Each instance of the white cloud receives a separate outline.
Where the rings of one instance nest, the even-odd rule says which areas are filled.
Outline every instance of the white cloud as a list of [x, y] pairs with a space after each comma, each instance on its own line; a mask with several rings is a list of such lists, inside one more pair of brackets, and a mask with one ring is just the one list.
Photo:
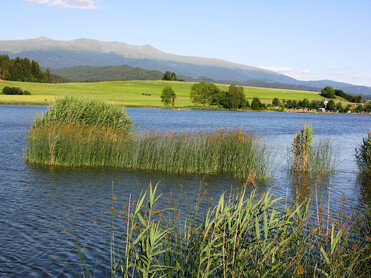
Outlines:
[[301, 71], [300, 70], [299, 74], [308, 74], [312, 73], [312, 70], [306, 69]]
[[41, 4], [66, 8], [83, 9], [95, 9], [100, 8], [94, 3], [98, 1], [94, 0], [23, 0], [23, 1], [37, 4]]
[[291, 68], [287, 67], [271, 66], [261, 66], [259, 67], [264, 69], [273, 71], [285, 74], [286, 73], [291, 72], [294, 70]]
[[342, 69], [341, 68], [337, 66], [332, 66], [331, 65], [330, 70], [335, 71]]

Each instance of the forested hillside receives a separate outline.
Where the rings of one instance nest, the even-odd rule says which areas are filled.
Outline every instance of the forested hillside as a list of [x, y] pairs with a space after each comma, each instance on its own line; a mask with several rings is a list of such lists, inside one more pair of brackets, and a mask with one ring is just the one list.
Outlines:
[[52, 73], [61, 76], [69, 81], [77, 82], [92, 81], [101, 81], [124, 80], [161, 80], [163, 76], [163, 72], [152, 70], [147, 70], [140, 68], [136, 67], [132, 67], [125, 65], [120, 66], [81, 66], [65, 68], [57, 69], [52, 69]]
[[33, 60], [31, 61], [27, 58], [20, 58], [18, 57], [14, 59], [10, 59], [8, 55], [0, 55], [0, 79], [14, 81], [34, 82], [45, 83], [51, 82], [51, 76], [48, 68], [44, 73], [37, 62]]

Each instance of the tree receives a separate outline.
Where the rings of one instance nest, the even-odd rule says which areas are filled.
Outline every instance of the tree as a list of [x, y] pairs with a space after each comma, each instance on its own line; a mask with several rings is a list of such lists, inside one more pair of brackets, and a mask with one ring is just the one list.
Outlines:
[[199, 104], [212, 106], [210, 105], [218, 105], [217, 100], [219, 98], [220, 94], [220, 90], [215, 84], [206, 82], [205, 81], [201, 81], [201, 82], [193, 84], [191, 88], [191, 90], [190, 97], [192, 102], [196, 104], [196, 106]]
[[327, 105], [327, 109], [332, 111], [335, 110], [336, 110], [336, 105], [334, 101], [332, 100], [330, 100]]
[[174, 72], [166, 71], [163, 76], [162, 80], [173, 81], [177, 81], [177, 77], [175, 73]]
[[282, 104], [278, 98], [274, 98], [272, 102], [272, 105], [275, 106], [281, 106]]
[[164, 104], [165, 106], [169, 106], [171, 103], [173, 107], [174, 106], [176, 97], [176, 95], [174, 91], [171, 87], [164, 87], [162, 91], [161, 100]]
[[230, 85], [227, 95], [228, 97], [229, 109], [236, 109], [241, 108], [246, 106], [246, 98], [243, 92], [243, 88], [242, 86]]
[[303, 108], [308, 108], [310, 107], [310, 103], [309, 103], [308, 99], [304, 98], [303, 100], [299, 102], [299, 106]]
[[254, 97], [251, 103], [251, 109], [254, 110], [260, 110], [264, 108], [264, 107], [259, 98], [258, 97]]
[[341, 113], [345, 112], [344, 111], [344, 107], [343, 107], [341, 102], [340, 101], [336, 103], [336, 109]]
[[335, 98], [335, 90], [330, 86], [328, 86], [326, 87], [321, 90], [321, 94], [320, 95], [327, 98]]
[[319, 109], [319, 105], [317, 101], [312, 101], [310, 104], [310, 109], [315, 109], [315, 110]]
[[2, 93], [6, 95], [30, 95], [32, 94], [28, 91], [27, 90], [23, 91], [21, 88], [17, 87], [12, 87], [6, 86], [2, 89]]
[[360, 104], [354, 109], [355, 111], [355, 112], [359, 113], [365, 110], [365, 107], [361, 104]]

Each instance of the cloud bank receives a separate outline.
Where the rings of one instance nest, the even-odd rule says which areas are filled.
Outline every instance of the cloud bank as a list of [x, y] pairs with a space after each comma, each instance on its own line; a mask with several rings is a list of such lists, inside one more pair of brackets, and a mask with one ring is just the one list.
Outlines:
[[23, 1], [36, 4], [41, 4], [51, 6], [55, 6], [64, 8], [83, 9], [95, 9], [100, 8], [94, 3], [98, 1], [94, 0], [23, 0]]
[[259, 67], [264, 69], [273, 71], [285, 74], [289, 72], [293, 71], [293, 69], [288, 67], [271, 66], [261, 66]]

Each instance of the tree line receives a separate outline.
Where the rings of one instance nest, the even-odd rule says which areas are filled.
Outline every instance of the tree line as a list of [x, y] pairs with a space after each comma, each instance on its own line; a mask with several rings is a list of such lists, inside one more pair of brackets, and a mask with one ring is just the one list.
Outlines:
[[[345, 113], [349, 111], [358, 112], [371, 112], [371, 102], [366, 105], [360, 104], [355, 108], [348, 104], [345, 108], [340, 101], [336, 103], [331, 98], [329, 101], [325, 102], [321, 100], [314, 100], [310, 102], [309, 100], [305, 98], [299, 101], [295, 100], [279, 100], [278, 98], [274, 98], [271, 104], [262, 103], [258, 97], [254, 97], [250, 104], [246, 97], [242, 86], [230, 85], [227, 92], [222, 90], [214, 84], [204, 81], [192, 85], [190, 95], [191, 100], [196, 106], [203, 105], [201, 106], [218, 107], [228, 109], [242, 109], [249, 108], [252, 110], [267, 110], [272, 109], [277, 110], [277, 108], [282, 110], [287, 109], [300, 109], [317, 110], [321, 108], [332, 111], [337, 111], [341, 113]], [[165, 87], [162, 92], [161, 99], [165, 106], [174, 106], [176, 97], [174, 90], [170, 87]]]
[[194, 84], [191, 88], [190, 96], [191, 100], [196, 106], [201, 105], [206, 106], [217, 106], [222, 107], [228, 109], [238, 109], [243, 108], [250, 105], [249, 104], [244, 94], [242, 86], [230, 85], [228, 91], [223, 91], [213, 83], [209, 83], [205, 81], [203, 81]]
[[336, 98], [336, 96], [339, 96], [345, 99], [350, 102], [357, 103], [364, 103], [365, 101], [363, 97], [361, 96], [356, 96], [349, 94], [346, 93], [342, 90], [337, 90], [330, 86], [327, 86], [321, 90], [321, 96], [332, 99]]
[[51, 74], [48, 68], [44, 73], [37, 62], [33, 60], [31, 61], [27, 58], [23, 58], [17, 57], [14, 59], [10, 59], [8, 55], [0, 55], [0, 79], [14, 81], [34, 82], [45, 83], [51, 83]]

